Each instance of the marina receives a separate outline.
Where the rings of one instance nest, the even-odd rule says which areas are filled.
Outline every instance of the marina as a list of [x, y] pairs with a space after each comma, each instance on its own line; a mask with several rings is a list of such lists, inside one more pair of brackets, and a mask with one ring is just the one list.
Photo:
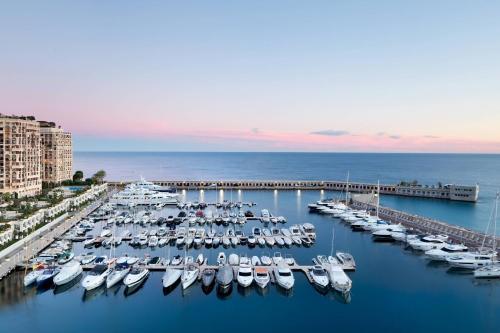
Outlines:
[[[151, 302], [165, 302], [173, 305], [184, 300], [193, 306], [213, 302], [211, 295], [218, 301], [218, 311], [222, 311], [229, 304], [236, 302], [244, 309], [256, 302], [263, 307], [279, 305], [292, 312], [297, 311], [285, 305], [287, 301], [298, 306], [296, 302], [313, 301], [327, 307], [347, 304], [355, 311], [366, 297], [377, 297], [370, 282], [367, 286], [366, 281], [374, 281], [367, 276], [376, 272], [381, 275], [381, 266], [389, 273], [393, 269], [381, 263], [390, 257], [404, 267], [410, 265], [409, 271], [432, 274], [435, 280], [442, 280], [441, 289], [457, 288], [456, 283], [460, 284], [463, 291], [469, 284], [480, 293], [482, 289], [473, 281], [481, 281], [472, 276], [447, 272], [436, 276], [436, 271], [442, 271], [443, 267], [422, 265], [419, 255], [407, 250], [399, 251], [385, 243], [379, 244], [373, 242], [375, 247], [366, 253], [366, 246], [372, 243], [370, 239], [359, 233], [352, 233], [349, 228], [335, 226], [335, 238], [332, 239], [332, 218], [321, 214], [310, 214], [306, 203], [315, 202], [320, 196], [319, 191], [303, 193], [299, 196], [293, 191], [284, 191], [277, 194], [272, 191], [248, 191], [235, 196], [236, 202], [253, 202], [252, 207], [246, 206], [243, 210], [252, 210], [258, 215], [265, 206], [272, 213], [286, 217], [287, 222], [276, 224], [281, 227], [310, 222], [316, 229], [316, 241], [310, 248], [302, 246], [265, 247], [231, 246], [226, 249], [221, 245], [217, 248], [203, 246], [199, 248], [178, 248], [175, 244], [155, 247], [132, 247], [124, 241], [113, 249], [114, 257], [119, 258], [124, 256], [137, 257], [139, 262], [145, 262], [146, 258], [160, 257], [163, 263], [140, 265], [151, 272], [139, 286], [128, 288], [121, 282], [107, 289], [105, 285], [90, 291], [82, 290], [81, 281], [96, 265], [81, 265], [85, 271], [74, 282], [62, 287], [28, 288], [23, 292], [28, 296], [33, 291], [37, 291], [30, 302], [42, 302], [54, 292], [56, 299], [64, 300], [67, 305], [82, 302], [92, 307], [96, 304], [112, 302], [118, 310], [128, 308], [130, 302], [115, 302], [122, 297], [136, 299], [144, 298]], [[218, 272], [218, 256], [222, 251], [229, 257], [232, 253], [249, 258], [266, 256], [271, 257], [277, 250], [285, 257], [293, 257], [297, 265], [289, 266], [295, 280], [294, 287], [288, 291], [277, 285], [274, 273], [275, 265], [269, 266], [269, 285], [264, 289], [257, 286], [255, 280], [251, 287], [241, 287], [237, 280], [237, 266], [232, 266], [232, 287], [221, 294], [218, 288], [206, 289], [203, 285], [203, 272], [211, 269]], [[352, 281], [352, 290], [347, 298], [330, 286], [327, 290], [317, 286], [321, 281], [320, 275], [312, 277], [311, 273], [316, 264], [311, 259], [322, 253], [327, 255], [332, 249], [332, 241], [335, 253], [341, 250], [352, 253], [356, 261], [356, 271], [344, 270]], [[184, 290], [179, 279], [173, 288], [162, 288], [162, 278], [167, 268], [182, 271], [189, 265], [173, 266], [171, 261], [177, 256], [184, 258], [189, 256], [195, 259], [202, 253], [207, 262], [198, 266], [196, 281]], [[110, 247], [85, 248], [83, 242], [74, 242], [71, 247], [76, 259], [92, 251], [92, 256], [110, 256]], [[132, 213], [144, 210], [167, 217], [179, 212], [178, 206], [166, 206], [159, 210], [155, 207], [124, 207], [117, 210]], [[127, 227], [134, 234], [144, 230], [158, 229], [162, 227], [154, 224], [117, 223], [117, 231]], [[249, 233], [256, 226], [263, 227], [264, 223], [257, 218], [244, 223], [217, 227], [223, 229], [235, 227]], [[187, 191], [180, 199], [186, 202], [200, 202], [200, 191]], [[19, 271], [12, 273], [0, 283], [10, 283], [24, 276], [24, 267], [19, 267]], [[101, 226], [107, 226], [103, 219], [94, 225], [93, 234], [100, 234]], [[401, 289], [403, 281], [410, 281], [404, 272], [398, 272], [401, 280], [397, 283]], [[204, 192], [207, 201], [215, 192]], [[299, 199], [303, 203], [299, 206], [289, 205]], [[146, 317], [154, 315], [157, 310], [150, 310]], [[59, 238], [65, 242], [69, 232]], [[207, 205], [207, 209], [215, 209], [215, 205]], [[413, 282], [407, 287], [418, 288]], [[337, 308], [346, 315], [350, 312]], [[189, 222], [185, 221], [185, 227], [189, 229]], [[496, 285], [490, 280], [487, 285]], [[276, 225], [269, 221], [269, 227]], [[217, 201], [224, 202], [221, 196]], [[169, 258], [171, 264], [165, 265]], [[253, 267], [254, 272], [261, 269]], [[196, 223], [196, 228], [203, 227]], [[388, 287], [380, 286], [381, 290]]]

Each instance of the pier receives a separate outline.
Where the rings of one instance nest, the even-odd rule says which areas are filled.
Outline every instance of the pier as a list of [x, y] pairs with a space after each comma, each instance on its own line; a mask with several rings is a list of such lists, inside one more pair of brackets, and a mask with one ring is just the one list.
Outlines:
[[[394, 224], [400, 224], [421, 233], [438, 234], [444, 234], [449, 236], [449, 238], [458, 243], [462, 243], [470, 247], [480, 247], [484, 242], [484, 246], [488, 248], [495, 248], [500, 252], [500, 239], [487, 234], [486, 239], [484, 233], [465, 228], [460, 226], [448, 224], [444, 222], [429, 218], [411, 214], [386, 207], [378, 207], [379, 217]], [[377, 210], [377, 206], [357, 201], [352, 201], [350, 205], [352, 208], [366, 210], [373, 212]]]
[[[459, 185], [449, 184], [441, 186], [418, 185], [404, 184], [385, 184], [350, 182], [343, 181], [283, 180], [161, 180], [157, 181], [153, 181], [154, 184], [181, 190], [307, 190], [348, 191], [354, 193], [370, 193], [375, 192], [380, 188], [380, 194], [391, 195], [449, 200], [475, 202], [478, 200], [479, 190], [479, 185]], [[122, 187], [133, 182], [130, 181], [118, 182], [107, 182], [111, 186]]]

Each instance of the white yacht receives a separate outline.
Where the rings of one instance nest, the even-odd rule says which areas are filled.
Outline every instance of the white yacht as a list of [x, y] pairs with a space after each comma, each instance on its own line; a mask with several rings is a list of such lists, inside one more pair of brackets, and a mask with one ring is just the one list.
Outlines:
[[500, 263], [496, 263], [496, 264], [491, 265], [476, 269], [474, 272], [474, 277], [477, 278], [485, 278], [489, 279], [496, 278], [500, 278]]
[[287, 290], [289, 290], [294, 286], [294, 282], [295, 282], [293, 274], [291, 270], [286, 264], [282, 263], [281, 263], [274, 269], [274, 273], [276, 280], [277, 284], [281, 287]]
[[170, 287], [178, 281], [182, 274], [182, 270], [178, 269], [170, 268], [166, 268], [166, 270], [163, 276], [162, 280], [163, 288], [168, 288]]
[[310, 274], [314, 284], [319, 287], [322, 288], [327, 288], [329, 284], [329, 279], [328, 275], [326, 271], [323, 267], [319, 265], [316, 265], [311, 269]]
[[101, 264], [97, 265], [96, 265], [84, 279], [82, 282], [82, 287], [88, 291], [99, 287], [105, 282], [107, 277], [111, 271], [107, 266], [108, 265]]
[[251, 285], [253, 281], [253, 275], [252, 268], [247, 264], [240, 264], [239, 269], [238, 267], [237, 279], [238, 283], [243, 287], [247, 287]]
[[238, 265], [239, 263], [239, 256], [237, 254], [231, 253], [229, 256], [228, 261], [229, 265], [234, 266]]
[[466, 246], [459, 244], [446, 244], [445, 246], [440, 249], [432, 249], [425, 252], [425, 254], [430, 260], [437, 261], [446, 261], [446, 259], [455, 256], [460, 255], [460, 254], [468, 251], [468, 248]]
[[304, 224], [300, 226], [302, 233], [310, 239], [313, 240], [317, 239], [316, 238], [316, 233], [314, 225], [313, 225], [309, 223], [304, 223]]
[[125, 263], [123, 264], [117, 264], [112, 270], [109, 274], [106, 279], [106, 287], [109, 288], [113, 287], [115, 285], [123, 280], [127, 275], [130, 271], [130, 266]]
[[131, 288], [135, 287], [139, 285], [147, 278], [149, 274], [149, 270], [141, 267], [135, 267], [131, 269], [131, 270], [126, 276], [123, 281], [124, 285], [129, 288]]
[[261, 288], [266, 288], [270, 281], [270, 275], [268, 269], [264, 267], [255, 267], [254, 272], [254, 279], [257, 285]]
[[453, 256], [446, 258], [446, 260], [452, 267], [464, 269], [477, 269], [486, 266], [492, 265], [497, 254], [495, 251], [479, 251], [477, 252], [467, 252], [459, 255]]
[[346, 275], [341, 266], [328, 264], [324, 266], [328, 273], [330, 280], [331, 284], [336, 291], [343, 293], [349, 293], [352, 287], [352, 282], [350, 278]]
[[113, 195], [109, 202], [123, 206], [128, 206], [132, 205], [135, 206], [140, 205], [177, 204], [177, 199], [178, 195], [174, 193], [160, 192], [153, 191], [149, 189], [131, 185], [122, 191]]
[[181, 277], [182, 289], [186, 289], [193, 284], [196, 280], [198, 276], [199, 270], [197, 266], [195, 265], [189, 264], [184, 270]]
[[70, 261], [64, 265], [58, 274], [54, 277], [53, 281], [56, 286], [60, 286], [70, 282], [74, 279], [81, 275], [83, 271], [82, 267], [79, 262], [75, 261]]
[[444, 235], [428, 235], [418, 239], [408, 240], [408, 244], [412, 249], [422, 251], [427, 251], [433, 249], [440, 249], [447, 245], [446, 241], [448, 240], [448, 236]]

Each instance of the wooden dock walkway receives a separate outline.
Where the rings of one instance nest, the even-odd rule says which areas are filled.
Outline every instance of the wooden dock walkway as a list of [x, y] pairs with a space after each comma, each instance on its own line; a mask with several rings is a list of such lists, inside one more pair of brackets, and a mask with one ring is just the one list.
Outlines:
[[[379, 217], [394, 224], [401, 224], [406, 227], [421, 233], [438, 234], [443, 234], [448, 235], [451, 240], [458, 243], [462, 243], [470, 247], [480, 247], [484, 240], [484, 246], [488, 248], [495, 247], [500, 253], [500, 239], [491, 235], [487, 235], [485, 240], [485, 234], [481, 232], [476, 231], [455, 225], [451, 225], [447, 223], [429, 218], [411, 214], [386, 207], [379, 207]], [[376, 211], [376, 206], [354, 201], [349, 205], [353, 208], [357, 209], [370, 210], [372, 213]]]

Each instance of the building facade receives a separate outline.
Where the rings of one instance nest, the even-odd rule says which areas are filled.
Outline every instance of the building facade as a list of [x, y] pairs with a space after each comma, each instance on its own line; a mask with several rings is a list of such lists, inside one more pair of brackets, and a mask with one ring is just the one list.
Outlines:
[[19, 197], [32, 196], [42, 192], [42, 181], [54, 183], [59, 183], [64, 180], [71, 179], [72, 171], [72, 141], [71, 134], [64, 131], [53, 123], [36, 121], [34, 117], [18, 116], [8, 116], [0, 114], [0, 193], [8, 193], [15, 194]]
[[71, 179], [72, 175], [72, 140], [71, 133], [65, 132], [59, 127], [56, 127], [54, 123], [40, 122], [41, 145], [42, 151], [42, 179], [44, 182], [57, 183], [61, 183], [62, 181]]
[[20, 197], [36, 195], [40, 193], [42, 188], [41, 161], [41, 153], [40, 124], [32, 117], [24, 117], [6, 116], [0, 115], [0, 193], [15, 193]]

